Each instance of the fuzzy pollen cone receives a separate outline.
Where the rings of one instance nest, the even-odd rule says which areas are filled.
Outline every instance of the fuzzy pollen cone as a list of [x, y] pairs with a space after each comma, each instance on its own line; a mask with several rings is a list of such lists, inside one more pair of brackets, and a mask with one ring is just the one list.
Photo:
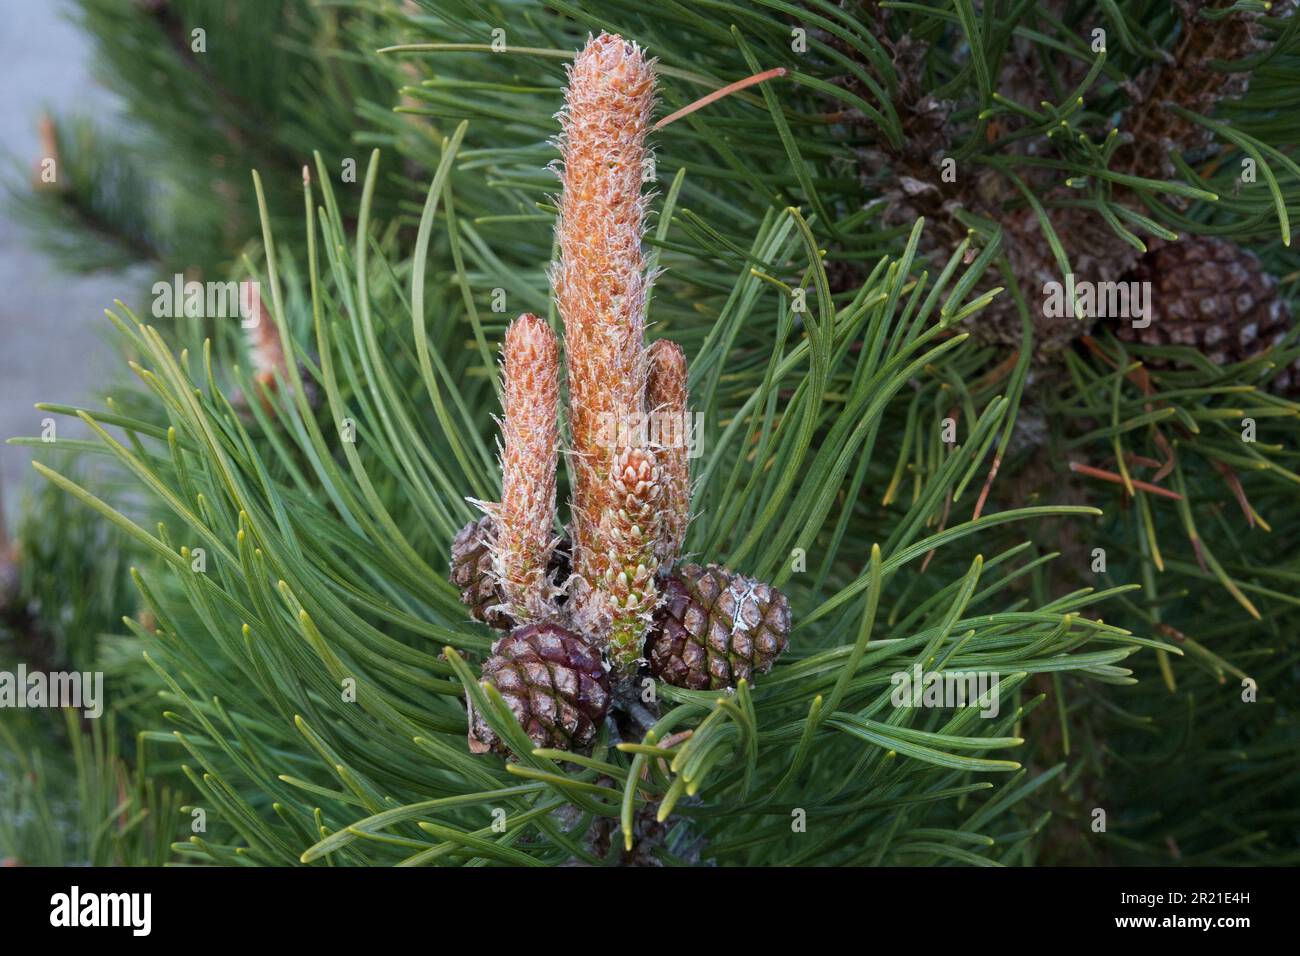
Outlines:
[[559, 443], [559, 366], [557, 338], [545, 321], [533, 314], [523, 314], [508, 328], [503, 348], [502, 495], [498, 510], [492, 562], [510, 615], [518, 622], [541, 621], [555, 614], [554, 587], [547, 571], [555, 545], [556, 477]]
[[32, 176], [32, 185], [35, 190], [62, 190], [68, 188], [62, 178], [63, 173], [59, 143], [59, 131], [52, 117], [48, 114], [44, 114], [39, 119], [38, 132], [42, 157], [35, 165]]
[[602, 596], [611, 553], [617, 554], [616, 566], [626, 567], [630, 560], [608, 536], [617, 522], [605, 519], [618, 484], [610, 480], [622, 430], [644, 413], [647, 366], [644, 337], [647, 266], [641, 249], [647, 206], [640, 189], [650, 156], [646, 144], [655, 94], [653, 64], [636, 45], [603, 33], [589, 42], [569, 68], [559, 142], [562, 162], [557, 241], [561, 257], [551, 272], [558, 309], [564, 323], [571, 438], [572, 528], [575, 578], [570, 593], [575, 613], [598, 625], [591, 637], [604, 639]]
[[656, 455], [663, 483], [661, 532], [656, 552], [661, 571], [668, 572], [680, 555], [690, 517], [690, 495], [688, 450], [689, 428], [687, 413], [687, 365], [684, 351], [677, 343], [661, 338], [650, 347], [647, 392], [647, 410], [655, 426]]

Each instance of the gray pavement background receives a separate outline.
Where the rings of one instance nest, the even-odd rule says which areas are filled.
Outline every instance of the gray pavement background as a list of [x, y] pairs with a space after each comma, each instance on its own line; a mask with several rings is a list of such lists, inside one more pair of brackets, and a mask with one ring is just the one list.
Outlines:
[[[54, 263], [32, 247], [26, 231], [0, 202], [0, 439], [40, 434], [42, 414], [32, 407], [36, 401], [101, 404], [98, 387], [122, 366], [107, 343], [108, 323], [102, 313], [115, 297], [126, 297], [139, 285], [124, 275], [71, 276], [61, 273]], [[42, 112], [88, 111], [103, 123], [120, 111], [115, 98], [92, 78], [92, 47], [70, 18], [70, 5], [64, 0], [0, 0], [0, 171], [0, 176], [13, 176], [15, 167], [28, 175], [41, 156], [37, 122]], [[0, 444], [0, 486], [11, 529], [23, 488], [38, 480], [29, 463], [32, 456], [29, 448]], [[59, 437], [70, 437], [84, 433], [77, 423], [58, 418]]]

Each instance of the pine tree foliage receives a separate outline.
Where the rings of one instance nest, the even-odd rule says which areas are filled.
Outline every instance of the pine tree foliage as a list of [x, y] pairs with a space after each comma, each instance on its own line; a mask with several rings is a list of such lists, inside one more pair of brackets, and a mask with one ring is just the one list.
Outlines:
[[[756, 69], [783, 66], [789, 78], [731, 98], [664, 130], [659, 148], [661, 181], [680, 171], [671, 157], [704, 154], [685, 168], [672, 227], [706, 240], [661, 247], [665, 263], [679, 250], [693, 264], [742, 246], [746, 212], [793, 200], [826, 219], [828, 266], [849, 289], [860, 279], [864, 250], [895, 244], [920, 212], [929, 216], [922, 248], [943, 259], [967, 236], [994, 256], [981, 287], [1009, 286], [993, 308], [974, 314], [970, 331], [996, 347], [976, 361], [937, 368], [951, 401], [926, 417], [917, 398], [883, 500], [893, 502], [903, 481], [932, 473], [941, 445], [918, 446], [950, 409], [971, 422], [991, 398], [1006, 393], [1020, 414], [994, 444], [989, 503], [1073, 499], [1106, 507], [1105, 537], [1060, 536], [1066, 557], [1039, 587], [1098, 583], [1088, 568], [1094, 546], [1126, 559], [1102, 580], [1142, 583], [1144, 598], [1124, 600], [1121, 622], [1141, 632], [1178, 637], [1188, 657], [1156, 656], [1131, 704], [1142, 720], [1108, 697], [1093, 722], [1114, 733], [1150, 724], [1152, 741], [1192, 720], [1188, 740], [1204, 754], [1189, 761], [1225, 774], [1238, 799], [1186, 849], [1168, 832], [1144, 828], [1143, 861], [1238, 853], [1243, 832], [1259, 837], [1258, 819], [1278, 826], [1276, 795], [1245, 783], [1255, 771], [1293, 782], [1295, 730], [1282, 706], [1249, 721], [1217, 722], [1203, 715], [1240, 702], [1238, 683], [1272, 660], [1294, 661], [1295, 644], [1270, 621], [1290, 608], [1295, 555], [1262, 539], [1294, 509], [1294, 400], [1271, 392], [1269, 382], [1298, 355], [1295, 332], [1268, 354], [1220, 368], [1191, 348], [1120, 345], [1101, 326], [1092, 342], [1065, 350], [1051, 366], [1039, 359], [1055, 333], [1038, 319], [1037, 281], [1088, 272], [1098, 247], [1142, 249], [1180, 234], [1221, 235], [1254, 250], [1290, 298], [1297, 276], [1289, 249], [1296, 185], [1294, 113], [1279, 108], [1296, 73], [1297, 20], [1290, 4], [1086, 4], [932, 5], [888, 3], [722, 5], [732, 25], [674, 3], [649, 14], [631, 4], [608, 3], [598, 13], [563, 4], [537, 4], [532, 17], [510, 16], [509, 50], [488, 55], [494, 13], [432, 3], [411, 24], [424, 38], [393, 51], [431, 62], [426, 111], [436, 123], [469, 115], [490, 129], [482, 154], [498, 181], [518, 188], [521, 214], [531, 187], [522, 157], [537, 144], [545, 109], [502, 121], [504, 93], [480, 92], [474, 109], [437, 91], [485, 71], [558, 83], [551, 59], [565, 57], [564, 25], [581, 31], [609, 22], [662, 55], [661, 80], [669, 107]], [[1173, 174], [1122, 167], [1129, 129], [1164, 128]], [[1076, 687], [1058, 680], [1052, 686], [1058, 725], [1045, 736], [1057, 756], [1069, 755], [1066, 719]], [[675, 337], [689, 335], [697, 287], [679, 325], [661, 300], [658, 315]], [[1237, 737], [1232, 755], [1207, 743], [1246, 722], [1257, 730]], [[1259, 853], [1274, 859], [1295, 829], [1285, 823]], [[952, 189], [941, 180], [941, 159], [954, 158], [960, 171]], [[1169, 825], [1135, 809], [1125, 817], [1154, 828]], [[1107, 777], [1100, 761], [1078, 764], [1080, 774]], [[1108, 802], [1129, 805], [1123, 781], [1108, 792]], [[1195, 97], [1172, 102], [1185, 72]], [[1256, 443], [1240, 441], [1247, 419], [1261, 429]], [[1088, 825], [1073, 787], [1073, 826]], [[1129, 839], [1115, 850], [1123, 860], [1139, 843]], [[1153, 683], [1169, 693], [1148, 703]]]
[[141, 170], [140, 142], [106, 133], [93, 119], [77, 115], [57, 121], [46, 115], [41, 123], [46, 139], [42, 161], [53, 161], [48, 172], [38, 167], [31, 182], [28, 177], [11, 177], [8, 198], [16, 217], [32, 226], [29, 231], [38, 247], [54, 257], [60, 265], [84, 271], [120, 269], [161, 258], [174, 246], [169, 223], [183, 221], [185, 214], [176, 212], [174, 204], [183, 203], [181, 190], [163, 190]]
[[[614, 818], [628, 835], [647, 808], [684, 829], [662, 851], [671, 860], [699, 850], [722, 861], [777, 861], [794, 851], [843, 860], [1015, 860], [1029, 834], [1002, 813], [1045, 778], [1025, 779], [1014, 759], [988, 754], [1015, 747], [1013, 691], [1029, 672], [1071, 670], [1105, 682], [1127, 680], [1122, 661], [1151, 641], [1080, 615], [1100, 597], [1083, 591], [1027, 612], [1003, 591], [1022, 572], [1024, 546], [974, 561], [918, 603], [894, 604], [912, 567], [931, 550], [960, 547], [979, 530], [1045, 514], [1094, 514], [1090, 509], [1043, 507], [1008, 511], [927, 534], [924, 526], [1006, 413], [1006, 402], [993, 403], [970, 444], [954, 452], [890, 536], [867, 560], [832, 547], [825, 583], [811, 587], [788, 583], [800, 615], [793, 661], [756, 687], [729, 694], [660, 689], [666, 710], [639, 740], [604, 740], [591, 757], [532, 750], [495, 694], [475, 681], [465, 659], [486, 652], [488, 638], [465, 623], [458, 597], [435, 562], [469, 508], [432, 491], [485, 479], [481, 439], [458, 457], [440, 453], [453, 438], [471, 438], [456, 421], [444, 432], [431, 402], [412, 403], [389, 389], [422, 349], [409, 338], [418, 327], [435, 341], [461, 333], [421, 307], [425, 264], [415, 259], [407, 288], [371, 252], [367, 203], [351, 250], [325, 179], [320, 243], [309, 239], [308, 273], [322, 387], [334, 421], [355, 423], [355, 444], [311, 417], [303, 399], [276, 406], [283, 446], [265, 457], [198, 363], [172, 354], [156, 331], [119, 316], [122, 331], [149, 363], [139, 371], [168, 410], [167, 444], [138, 449], [91, 425], [112, 453], [170, 506], [173, 520], [149, 532], [51, 470], [42, 472], [114, 521], [156, 556], [158, 566], [139, 581], [159, 625], [152, 636], [133, 625], [166, 689], [192, 785], [234, 831], [223, 840], [195, 838], [196, 850], [223, 862], [431, 862], [469, 859], [519, 863], [598, 859], [583, 843], [592, 817]], [[717, 536], [733, 565], [774, 569], [826, 527], [828, 506], [899, 389], [923, 366], [964, 343], [928, 320], [945, 302], [959, 316], [956, 262], [934, 286], [913, 274], [910, 258], [884, 264], [849, 307], [834, 308], [811, 228], [793, 209], [756, 240], [755, 255], [801, 269], [817, 304], [798, 318], [808, 333], [795, 342], [790, 300], [745, 270], [752, 308], [774, 308], [780, 346], [751, 371], [748, 398], [721, 407], [732, 428], [720, 436], [701, 487], [729, 483], [747, 534], [722, 525]], [[965, 668], [996, 662], [1009, 675], [1002, 718], [889, 708], [890, 674], [917, 665]], [[518, 763], [485, 763], [464, 747], [466, 695], [521, 758]], [[826, 819], [811, 847], [792, 836], [791, 814]], [[804, 387], [808, 375], [837, 387], [851, 414], [825, 408], [826, 385]], [[794, 393], [777, 415], [776, 396], [787, 387]], [[196, 548], [204, 548], [206, 571], [195, 572]], [[563, 806], [580, 816], [576, 824], [554, 814]], [[494, 832], [495, 807], [512, 823]], [[436, 179], [429, 196], [447, 196]]]
[[[89, 729], [82, 728], [80, 715], [70, 710], [61, 715], [23, 713], [0, 724], [0, 855], [0, 865], [83, 866], [162, 865], [172, 858], [171, 845], [181, 826], [179, 799], [175, 792], [161, 785], [143, 767], [133, 766], [121, 754], [116, 718], [111, 715], [102, 723], [88, 721]], [[61, 742], [61, 748], [48, 746], [52, 740]]]
[[[123, 612], [135, 614], [140, 598], [128, 575], [129, 540], [108, 522], [87, 522], [84, 506], [53, 485], [42, 481], [22, 503], [21, 518], [10, 539], [0, 527], [0, 669], [13, 676], [21, 665], [29, 673], [77, 672], [86, 682], [99, 670], [110, 693], [97, 697], [104, 710], [100, 718], [83, 720], [84, 710], [55, 711], [10, 709], [16, 702], [7, 701], [0, 737], [0, 864], [53, 866], [162, 864], [172, 858], [170, 846], [181, 826], [177, 783], [182, 781], [177, 767], [142, 764], [137, 730], [157, 719], [156, 687], [138, 685], [141, 658], [138, 643], [120, 635]], [[77, 460], [73, 451], [54, 458], [61, 467], [124, 504], [136, 498], [132, 489], [114, 483], [113, 473]]]
[[[1300, 353], [1296, 332], [1269, 353], [1218, 366], [1194, 348], [1121, 343], [1103, 323], [1086, 338], [1042, 326], [1039, 280], [1088, 270], [1081, 253], [1209, 234], [1254, 250], [1290, 300], [1298, 277], [1288, 243], [1300, 174], [1292, 154], [1299, 23], [1288, 4], [806, 2], [709, 3], [390, 3], [275, 6], [278, 64], [240, 80], [242, 60], [207, 64], [254, 103], [279, 103], [218, 172], [243, 269], [272, 289], [270, 318], [295, 353], [278, 394], [239, 412], [228, 399], [250, 385], [211, 330], [152, 330], [123, 305], [113, 310], [146, 398], [88, 411], [102, 451], [153, 494], [153, 509], [42, 467], [52, 480], [130, 536], [150, 626], [131, 619], [121, 647], [148, 655], [124, 680], [166, 708], [139, 720], [149, 768], [182, 774], [196, 805], [214, 809], [212, 831], [176, 848], [183, 857], [229, 863], [602, 863], [636, 861], [750, 863], [1294, 862], [1298, 730], [1291, 705], [1300, 650], [1285, 624], [1295, 603], [1296, 403], [1269, 385]], [[732, 695], [661, 687], [646, 727], [608, 726], [590, 757], [532, 750], [499, 697], [474, 679], [492, 637], [468, 621], [443, 564], [452, 534], [474, 515], [465, 499], [498, 500], [491, 411], [498, 407], [496, 349], [512, 316], [530, 310], [559, 328], [546, 271], [553, 258], [555, 132], [568, 58], [600, 29], [617, 31], [657, 56], [662, 116], [746, 76], [780, 67], [784, 75], [712, 103], [655, 133], [652, 328], [685, 347], [702, 444], [685, 549], [785, 589], [793, 611], [791, 650], [772, 673]], [[921, 668], [1001, 672], [1001, 716], [890, 706], [891, 675]], [[183, 156], [211, 156], [214, 121], [239, 126], [255, 114], [202, 102], [160, 133]], [[158, 42], [131, 52], [128, 29], [103, 19], [89, 21], [142, 101]], [[211, 7], [165, 3], [172, 81], [204, 97], [173, 37]], [[471, 757], [464, 740], [467, 698], [520, 758]], [[1128, 131], [1165, 129], [1171, 169], [1133, 171]], [[1174, 103], [1161, 73], [1181, 57], [1216, 95]], [[337, 155], [343, 142], [384, 147], [354, 184], [339, 183]], [[302, 197], [292, 187], [310, 145], [322, 146]], [[249, 192], [240, 176], [254, 166], [269, 185]], [[1216, 40], [1193, 65], [1187, 37]], [[1109, 812], [1107, 833], [1089, 828], [1096, 807]], [[942, 181], [942, 158], [956, 159], [957, 183]]]

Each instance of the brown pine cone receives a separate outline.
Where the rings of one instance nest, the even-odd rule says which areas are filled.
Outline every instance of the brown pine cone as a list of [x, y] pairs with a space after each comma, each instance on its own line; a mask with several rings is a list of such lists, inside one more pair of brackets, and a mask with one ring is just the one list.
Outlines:
[[[1033, 209], [1023, 208], [1003, 214], [1003, 245], [1027, 304], [1034, 329], [1034, 358], [1040, 361], [1058, 360], [1060, 351], [1091, 330], [1093, 320], [1069, 315], [1051, 316], [1043, 306], [1045, 284], [1066, 281]], [[1108, 283], [1119, 279], [1135, 265], [1139, 253], [1121, 239], [1094, 211], [1076, 207], [1048, 209], [1048, 218], [1062, 244], [1076, 279]], [[989, 306], [965, 320], [967, 327], [977, 341], [1015, 347], [1020, 344], [1022, 335], [1019, 312], [1010, 291], [1003, 291]], [[981, 292], [1004, 283], [995, 269], [993, 275], [986, 274], [977, 290]]]
[[[591, 746], [610, 706], [610, 682], [599, 653], [575, 634], [553, 623], [527, 625], [498, 640], [482, 670], [482, 678], [498, 690], [535, 746], [577, 751]], [[483, 753], [490, 749], [507, 754], [508, 747], [472, 707], [470, 713], [469, 745], [472, 752]]]
[[754, 675], [767, 673], [787, 647], [791, 613], [785, 595], [768, 585], [713, 564], [703, 567], [692, 564], [679, 569], [664, 585], [664, 599], [657, 611], [647, 647], [651, 673], [666, 683], [695, 690], [732, 688], [742, 679], [753, 680]]
[[[486, 515], [460, 528], [451, 545], [450, 577], [453, 584], [460, 589], [462, 600], [469, 609], [473, 618], [500, 630], [509, 630], [517, 623], [507, 611], [504, 593], [494, 572], [491, 551], [495, 525], [492, 515]], [[571, 547], [567, 538], [560, 541], [551, 552], [548, 573], [552, 582], [559, 588], [568, 579], [571, 569]], [[562, 590], [555, 600], [556, 608], [562, 608], [566, 601]]]
[[[1292, 324], [1289, 306], [1278, 294], [1276, 278], [1263, 271], [1255, 254], [1229, 241], [1211, 236], [1190, 236], [1176, 243], [1162, 243], [1142, 258], [1130, 279], [1151, 282], [1151, 322], [1146, 328], [1135, 328], [1126, 320], [1115, 329], [1118, 339], [1149, 345], [1178, 345], [1195, 347], [1216, 364], [1229, 364], [1245, 360], [1279, 343]], [[1294, 366], [1281, 372], [1275, 385], [1284, 391], [1300, 380], [1300, 370]], [[1146, 363], [1154, 367], [1168, 367], [1168, 361], [1150, 358]]]
[[[1238, 61], [1258, 53], [1267, 46], [1258, 11], [1239, 11], [1217, 20], [1202, 18], [1201, 11], [1232, 6], [1231, 0], [1179, 0], [1182, 17], [1180, 35], [1170, 61], [1149, 67], [1138, 80], [1138, 98], [1122, 122], [1133, 141], [1121, 147], [1114, 157], [1113, 168], [1155, 179], [1177, 178], [1177, 169], [1170, 157], [1174, 154], [1195, 153], [1211, 145], [1214, 134], [1204, 127], [1169, 110], [1167, 104], [1174, 103], [1194, 113], [1212, 116], [1221, 100], [1238, 98], [1246, 93], [1251, 74], [1246, 71], [1229, 72], [1215, 68], [1216, 61]], [[1269, 13], [1275, 17], [1285, 13], [1293, 0], [1280, 0]]]
[[494, 570], [491, 545], [494, 532], [494, 520], [489, 514], [460, 528], [451, 545], [450, 577], [453, 584], [460, 589], [461, 599], [475, 619], [498, 629], [508, 630], [514, 622], [505, 609], [505, 598]]

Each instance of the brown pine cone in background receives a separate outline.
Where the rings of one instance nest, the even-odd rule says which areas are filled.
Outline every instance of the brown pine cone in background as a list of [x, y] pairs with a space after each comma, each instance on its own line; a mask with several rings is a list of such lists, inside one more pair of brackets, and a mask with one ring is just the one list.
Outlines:
[[[1034, 358], [1044, 362], [1089, 330], [1089, 324], [1074, 317], [1049, 317], [1041, 307], [1044, 282], [1061, 281], [1060, 269], [1033, 210], [1025, 207], [1023, 194], [998, 172], [971, 165], [955, 170], [956, 182], [943, 182], [942, 162], [965, 133], [948, 122], [955, 105], [927, 93], [923, 69], [925, 44], [907, 35], [887, 43], [900, 81], [894, 104], [905, 134], [901, 149], [883, 141], [875, 148], [863, 151], [858, 160], [865, 189], [882, 195], [884, 225], [907, 229], [923, 216], [926, 226], [919, 245], [937, 267], [946, 261], [969, 232], [956, 213], [962, 211], [1003, 223], [1002, 247], [1010, 259], [1035, 327]], [[1134, 265], [1138, 252], [1119, 237], [1094, 210], [1078, 207], [1051, 208], [1048, 215], [1077, 276], [1094, 282], [1114, 281]], [[998, 85], [1008, 96], [1034, 108], [1050, 93], [1030, 42], [1017, 39], [1005, 57]], [[1017, 348], [1022, 338], [1019, 312], [1010, 291], [1005, 291], [965, 323], [976, 341]], [[1039, 199], [1048, 200], [1054, 177], [1041, 172], [1026, 174]], [[1069, 59], [1057, 66], [1066, 72], [1067, 83], [1080, 81], [1087, 72], [1087, 64]], [[1005, 282], [996, 268], [985, 274], [971, 298]], [[1011, 147], [1016, 152], [1035, 154], [1045, 151], [1044, 138], [1033, 137]], [[869, 101], [870, 91], [846, 74], [840, 83]], [[833, 288], [850, 288], [857, 277], [840, 268]], [[1074, 199], [1073, 190], [1058, 188], [1052, 195]]]
[[[1262, 270], [1258, 258], [1250, 251], [1227, 240], [1208, 236], [1190, 236], [1178, 242], [1156, 244], [1140, 261], [1128, 279], [1151, 282], [1151, 322], [1144, 328], [1136, 328], [1127, 320], [1115, 326], [1115, 334], [1122, 340], [1149, 345], [1194, 347], [1218, 365], [1241, 362], [1279, 343], [1293, 324], [1288, 303], [1278, 295], [1277, 279]], [[1283, 370], [1274, 381], [1274, 387], [1285, 391], [1300, 383], [1300, 363]], [[1169, 361], [1151, 358], [1146, 362], [1153, 367], [1169, 367]]]
[[[938, 98], [929, 92], [924, 79], [923, 60], [927, 46], [907, 34], [895, 40], [882, 31], [880, 38], [894, 64], [899, 85], [893, 103], [903, 132], [898, 146], [882, 139], [857, 154], [859, 173], [866, 195], [879, 195], [884, 205], [881, 221], [891, 227], [910, 228], [919, 217], [927, 220], [921, 240], [922, 251], [947, 256], [966, 235], [967, 229], [952, 215], [953, 209], [963, 205], [963, 189], [941, 181], [941, 163], [950, 150], [953, 132], [950, 120], [955, 102]], [[846, 73], [833, 81], [870, 103], [876, 96], [853, 73]], [[860, 59], [860, 54], [852, 45], [829, 33], [823, 39], [849, 58]], [[860, 111], [847, 111], [843, 117], [848, 124], [874, 131], [873, 124]], [[862, 278], [860, 265], [854, 275], [835, 276], [847, 288]], [[876, 16], [885, 17], [889, 11], [876, 11]]]
[[695, 690], [732, 688], [741, 680], [767, 673], [787, 647], [791, 613], [785, 595], [768, 585], [713, 564], [703, 567], [694, 564], [683, 567], [665, 582], [663, 602], [657, 610], [647, 647], [652, 675], [670, 684]]
[[[522, 728], [536, 747], [580, 751], [591, 746], [610, 706], [610, 681], [599, 653], [571, 631], [554, 624], [529, 624], [498, 640], [482, 669], [482, 677], [499, 691]], [[472, 752], [483, 753], [490, 749], [505, 754], [509, 750], [478, 712], [470, 711], [469, 745]]]
[[[1034, 212], [1024, 206], [1023, 195], [999, 174], [988, 170], [958, 169], [955, 182], [943, 183], [939, 165], [967, 132], [948, 123], [955, 104], [928, 96], [924, 75], [925, 43], [910, 36], [890, 38], [885, 28], [889, 10], [872, 10], [899, 78], [893, 104], [906, 135], [901, 147], [881, 140], [859, 153], [859, 168], [865, 191], [881, 197], [883, 223], [903, 229], [925, 216], [921, 251], [943, 263], [968, 232], [956, 216], [962, 210], [1003, 224], [1002, 246], [1026, 301], [1034, 328], [1034, 359], [1037, 365], [1051, 365], [1061, 350], [1090, 330], [1092, 323], [1071, 316], [1049, 317], [1043, 307], [1043, 284], [1064, 280]], [[1231, 5], [1232, 0], [1178, 0], [1181, 30], [1168, 61], [1153, 64], [1130, 87], [1132, 102], [1119, 124], [1126, 137], [1110, 163], [1113, 169], [1149, 178], [1178, 179], [1171, 155], [1180, 153], [1193, 162], [1210, 155], [1214, 134], [1168, 108], [1171, 103], [1203, 115], [1214, 115], [1220, 103], [1246, 93], [1249, 73], [1217, 70], [1214, 63], [1240, 61], [1268, 47], [1268, 32], [1261, 12], [1240, 11], [1211, 22], [1201, 12]], [[1029, 186], [1044, 204], [1077, 281], [1103, 283], [1135, 278], [1135, 272], [1177, 274], [1186, 294], [1172, 295], [1171, 316], [1190, 308], [1231, 316], [1219, 326], [1165, 322], [1166, 340], [1156, 323], [1145, 331], [1153, 342], [1198, 345], [1217, 362], [1256, 352], [1274, 339], [1278, 325], [1289, 326], [1289, 311], [1251, 256], [1246, 273], [1231, 267], [1232, 306], [1206, 282], [1190, 282], [1152, 239], [1145, 257], [1119, 237], [1093, 209], [1051, 206], [1056, 199], [1077, 197], [1057, 183], [1057, 174], [1031, 169], [1024, 173]], [[996, 87], [1009, 98], [1037, 110], [1039, 100], [1052, 97], [1033, 42], [1014, 37], [1003, 60]], [[1005, 292], [965, 322], [977, 342], [1015, 347], [1021, 340], [1020, 318], [1011, 293]], [[1224, 264], [1250, 254], [1219, 239], [1201, 260]], [[1028, 137], [1007, 146], [1012, 152], [1033, 155], [1053, 152], [1045, 137]], [[1068, 88], [1086, 74], [1087, 62], [1067, 58], [1057, 65]], [[869, 101], [872, 92], [848, 73], [836, 81]], [[1282, 371], [1274, 386], [1289, 390], [1300, 384], [1300, 370]], [[1006, 282], [995, 269], [983, 277], [972, 296]], [[840, 267], [835, 277], [838, 288], [850, 288], [861, 275]], [[1267, 15], [1274, 19], [1291, 12], [1296, 0], [1277, 0]], [[865, 118], [848, 112], [844, 121], [868, 128]], [[827, 36], [826, 40], [851, 57], [852, 48]], [[1209, 289], [1213, 305], [1192, 303]], [[1065, 18], [1062, 3], [1048, 7], [1057, 18]], [[1086, 34], [1092, 19], [1078, 24]]]
[[[1003, 215], [1003, 245], [1013, 269], [1034, 327], [1034, 358], [1042, 361], [1059, 360], [1057, 353], [1090, 331], [1094, 320], [1070, 315], [1051, 316], [1044, 307], [1046, 282], [1064, 283], [1061, 270], [1033, 209], [1021, 208]], [[1117, 281], [1137, 263], [1138, 251], [1120, 238], [1094, 211], [1075, 207], [1047, 209], [1048, 218], [1062, 243], [1076, 279], [1099, 283]], [[976, 341], [1019, 347], [1022, 335], [1019, 311], [1009, 289], [999, 294], [989, 306], [965, 320]], [[980, 285], [980, 291], [1004, 283], [996, 269], [992, 276], [986, 274]]]
[[[1121, 127], [1132, 136], [1132, 142], [1118, 148], [1111, 167], [1155, 180], [1179, 178], [1172, 154], [1193, 154], [1210, 146], [1214, 137], [1212, 131], [1167, 109], [1171, 102], [1200, 115], [1212, 116], [1221, 100], [1241, 97], [1248, 90], [1249, 72], [1227, 72], [1213, 67], [1216, 61], [1234, 62], [1260, 52], [1266, 45], [1259, 11], [1240, 11], [1213, 21], [1200, 17], [1200, 11], [1231, 6], [1234, 0], [1179, 0], [1183, 26], [1171, 61], [1150, 66], [1137, 80], [1138, 99], [1128, 111]], [[1276, 17], [1290, 7], [1293, 0], [1277, 0], [1269, 13]]]

